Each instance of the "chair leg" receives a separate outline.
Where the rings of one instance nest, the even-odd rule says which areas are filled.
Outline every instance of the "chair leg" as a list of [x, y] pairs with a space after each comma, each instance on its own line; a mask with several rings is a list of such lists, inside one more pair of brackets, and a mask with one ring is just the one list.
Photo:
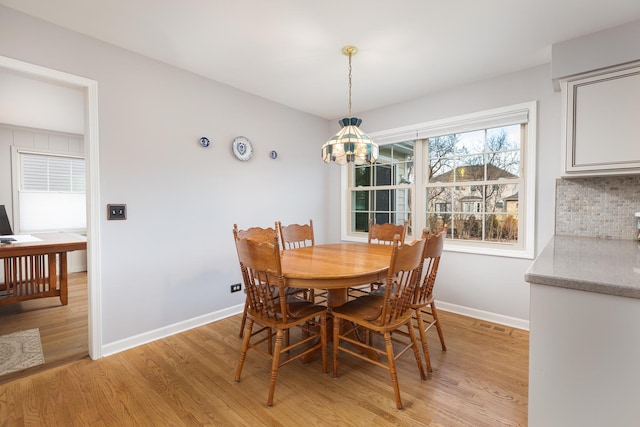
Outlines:
[[242, 338], [243, 336], [245, 324], [246, 324], [248, 307], [248, 299], [246, 299], [243, 311], [243, 313], [241, 321], [239, 337]]
[[[419, 329], [420, 339], [427, 368], [427, 372], [431, 373], [432, 369], [429, 352], [428, 350], [426, 334], [424, 326], [424, 322], [422, 317], [422, 313], [421, 309], [416, 309], [416, 318], [418, 329]], [[412, 329], [411, 327], [408, 329]]]
[[[423, 368], [418, 346], [417, 341], [416, 335], [411, 323], [411, 319], [409, 319], [406, 324], [408, 328], [414, 354], [419, 371], [421, 379], [426, 381], [426, 376]], [[430, 366], [430, 363], [427, 364]]]
[[341, 319], [334, 317], [333, 320], [333, 377], [337, 379], [338, 373], [338, 364], [339, 342], [339, 336]]
[[392, 345], [390, 332], [384, 332], [384, 338], [385, 346], [387, 354], [387, 359], [389, 367], [390, 374], [395, 396], [397, 410], [402, 410], [403, 408], [402, 402], [401, 400], [396, 368], [395, 363], [395, 358]]
[[440, 322], [435, 304], [435, 302], [432, 302], [431, 305], [432, 314], [434, 318], [436, 325], [437, 330], [441, 344], [442, 350], [445, 351], [447, 350], [446, 347]]
[[326, 328], [327, 324], [326, 319], [326, 314], [321, 316], [320, 323], [321, 344], [322, 348], [321, 350], [322, 354], [322, 359], [323, 373], [326, 374], [328, 373], [327, 360], [327, 332]]
[[242, 345], [241, 352], [237, 367], [235, 378], [235, 382], [240, 382], [241, 374], [246, 357], [247, 352], [249, 347], [249, 343], [251, 336], [251, 334], [254, 323], [253, 319], [249, 319], [247, 326], [247, 330], [244, 334]]
[[283, 335], [283, 329], [278, 329], [276, 334], [275, 347], [272, 359], [272, 365], [270, 382], [269, 389], [269, 394], [267, 402], [267, 406], [272, 406], [273, 404], [274, 395], [277, 377], [278, 373], [279, 361], [280, 356], [282, 347]]

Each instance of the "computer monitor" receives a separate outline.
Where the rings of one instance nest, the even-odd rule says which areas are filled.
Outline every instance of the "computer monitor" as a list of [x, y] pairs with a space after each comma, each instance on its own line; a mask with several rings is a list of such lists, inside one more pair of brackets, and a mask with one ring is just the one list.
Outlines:
[[7, 215], [6, 210], [4, 205], [0, 205], [0, 235], [13, 235], [13, 232]]

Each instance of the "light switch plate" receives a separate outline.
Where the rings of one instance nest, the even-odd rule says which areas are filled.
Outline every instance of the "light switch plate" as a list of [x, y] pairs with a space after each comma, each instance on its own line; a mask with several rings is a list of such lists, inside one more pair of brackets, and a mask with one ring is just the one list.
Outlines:
[[107, 219], [110, 220], [126, 220], [126, 204], [108, 204], [107, 207], [108, 214]]

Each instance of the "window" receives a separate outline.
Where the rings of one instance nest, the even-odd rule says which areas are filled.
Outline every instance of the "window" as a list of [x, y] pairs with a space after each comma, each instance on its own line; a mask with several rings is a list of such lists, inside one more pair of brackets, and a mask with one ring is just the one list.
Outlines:
[[76, 156], [17, 150], [17, 157], [19, 165], [18, 183], [19, 227], [21, 233], [25, 233], [58, 230], [66, 230], [83, 231], [86, 227], [85, 178], [85, 159]]
[[356, 240], [365, 237], [367, 219], [373, 218], [378, 222], [398, 222], [409, 220], [409, 230], [427, 228], [440, 231], [446, 224], [448, 234], [445, 250], [528, 258], [534, 257], [534, 237], [535, 133], [536, 103], [532, 102], [377, 133], [371, 135], [380, 145], [380, 156], [375, 165], [348, 166], [343, 174], [343, 185], [349, 194], [346, 200], [348, 216], [343, 233], [344, 240]]
[[[445, 224], [448, 229], [448, 237], [456, 240], [517, 243], [518, 209], [505, 210], [505, 201], [509, 207], [509, 201], [518, 202], [519, 192], [522, 124], [513, 125], [427, 138], [428, 178], [426, 185], [427, 209], [427, 222], [430, 229], [442, 229]], [[449, 204], [450, 210], [444, 211], [438, 206], [445, 202]]]

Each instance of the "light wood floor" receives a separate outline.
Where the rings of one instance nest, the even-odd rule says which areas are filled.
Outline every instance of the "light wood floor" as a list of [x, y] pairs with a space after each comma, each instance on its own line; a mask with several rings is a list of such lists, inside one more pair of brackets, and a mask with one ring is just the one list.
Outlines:
[[7, 334], [33, 328], [39, 329], [46, 364], [20, 372], [12, 373], [0, 377], [0, 384], [7, 381], [41, 370], [49, 368], [72, 360], [76, 360], [88, 355], [88, 341], [87, 278], [86, 273], [75, 273], [69, 275], [68, 289], [69, 293], [68, 305], [62, 306], [59, 298], [43, 298], [0, 307], [0, 335]]
[[388, 371], [345, 355], [340, 358], [340, 376], [322, 375], [319, 356], [307, 365], [296, 362], [281, 368], [276, 389], [274, 407], [266, 407], [270, 362], [254, 352], [248, 355], [241, 382], [234, 384], [234, 375], [240, 347], [238, 315], [95, 361], [86, 358], [0, 385], [0, 424], [13, 425], [117, 426], [130, 425], [300, 426], [305, 425], [378, 426], [523, 426], [527, 425], [528, 332], [448, 313], [441, 312], [448, 352], [441, 352], [435, 331], [429, 335], [434, 371], [426, 381], [420, 381], [412, 354], [408, 353], [399, 359], [398, 374], [405, 410], [400, 412], [396, 410]]

